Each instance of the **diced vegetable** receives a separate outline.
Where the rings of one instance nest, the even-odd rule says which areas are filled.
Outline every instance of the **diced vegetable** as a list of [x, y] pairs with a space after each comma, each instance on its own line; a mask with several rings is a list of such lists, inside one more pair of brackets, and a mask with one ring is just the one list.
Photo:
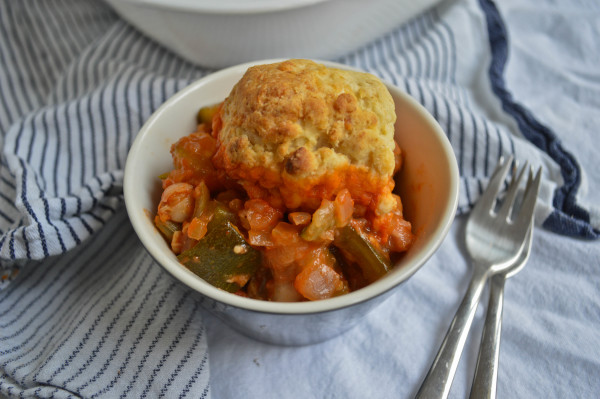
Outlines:
[[311, 222], [311, 218], [312, 218], [311, 214], [307, 212], [291, 212], [293, 213], [289, 213], [288, 218], [289, 220], [292, 224], [300, 226], [307, 225]]
[[344, 252], [349, 254], [361, 269], [366, 280], [370, 283], [376, 280], [388, 272], [391, 267], [389, 260], [384, 255], [380, 253], [371, 245], [369, 241], [363, 238], [352, 226], [348, 225], [338, 230], [333, 244]]
[[272, 300], [279, 302], [295, 302], [300, 301], [303, 299], [302, 297], [291, 282], [284, 282], [274, 281], [272, 285]]
[[181, 231], [181, 224], [169, 220], [163, 221], [156, 215], [154, 219], [155, 224], [158, 229], [169, 243], [172, 241], [173, 235], [176, 231]]
[[210, 192], [206, 184], [202, 181], [195, 187], [193, 195], [195, 199], [195, 204], [193, 213], [193, 217], [197, 218], [201, 216], [210, 200]]
[[259, 247], [272, 247], [274, 244], [272, 240], [271, 234], [267, 231], [257, 230], [248, 230], [248, 241], [251, 245]]
[[354, 202], [348, 189], [344, 189], [336, 195], [334, 203], [334, 215], [335, 219], [336, 227], [342, 227], [347, 225], [351, 219], [354, 211]]
[[211, 191], [215, 191], [222, 190], [225, 186], [226, 181], [213, 166], [212, 161], [216, 148], [217, 142], [210, 134], [203, 132], [197, 132], [181, 138], [171, 146], [171, 152], [175, 169], [170, 172], [165, 182], [186, 182], [195, 186], [203, 181]]
[[273, 229], [271, 233], [273, 241], [276, 245], [289, 248], [298, 245], [300, 242], [299, 227], [293, 225], [285, 222], [279, 222]]
[[214, 215], [208, 226], [208, 230], [205, 236], [192, 248], [178, 255], [178, 260], [194, 273], [213, 285], [229, 292], [236, 292], [246, 284], [261, 264], [261, 257], [260, 252], [250, 246], [233, 223], [235, 216], [221, 205], [215, 209]]
[[175, 254], [178, 254], [182, 252], [183, 247], [185, 239], [185, 235], [180, 231], [176, 231], [173, 235], [170, 245], [172, 250]]
[[270, 231], [278, 222], [282, 217], [282, 213], [278, 210], [270, 206], [266, 201], [259, 199], [253, 199], [246, 201], [244, 208], [240, 216], [247, 220], [251, 230]]
[[219, 104], [214, 105], [202, 107], [198, 112], [197, 115], [197, 123], [200, 124], [204, 123], [210, 125], [212, 121], [214, 115], [215, 115], [219, 108]]
[[324, 233], [334, 228], [336, 223], [334, 213], [334, 201], [323, 200], [320, 206], [313, 214], [311, 223], [302, 231], [301, 236], [304, 239], [308, 241], [314, 241], [320, 239]]
[[194, 217], [189, 224], [187, 228], [187, 233], [188, 237], [194, 240], [199, 240], [203, 238], [206, 234], [208, 230], [208, 224], [212, 215], [203, 214], [198, 217]]
[[166, 187], [162, 194], [157, 213], [161, 220], [171, 220], [175, 222], [181, 223], [185, 221], [192, 215], [194, 206], [193, 190], [194, 188], [191, 184], [185, 183], [175, 183]]
[[330, 251], [335, 257], [340, 270], [348, 283], [348, 287], [349, 291], [354, 291], [364, 287], [368, 284], [359, 265], [355, 262], [351, 262], [345, 259], [341, 252], [341, 250], [334, 245], [329, 247]]
[[335, 270], [336, 266], [336, 259], [325, 246], [307, 255], [308, 259], [302, 270], [296, 277], [294, 283], [294, 287], [301, 295], [310, 300], [317, 300], [329, 298], [348, 292], [348, 287], [342, 276]]

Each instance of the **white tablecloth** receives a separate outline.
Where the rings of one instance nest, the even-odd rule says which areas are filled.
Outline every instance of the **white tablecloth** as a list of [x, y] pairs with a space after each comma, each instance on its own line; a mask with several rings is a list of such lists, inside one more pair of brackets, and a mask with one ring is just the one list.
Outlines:
[[[183, 61], [130, 26], [101, 2], [65, 0], [1, 0], [0, 5], [0, 355], [0, 397], [196, 397], [403, 398], [415, 395], [469, 282], [470, 270], [463, 241], [464, 221], [500, 155], [512, 154], [544, 169], [531, 259], [525, 269], [507, 283], [498, 386], [498, 397], [595, 398], [600, 391], [600, 217], [599, 210], [600, 186], [595, 134], [600, 123], [600, 43], [600, 5], [591, 1], [507, 1], [471, 0], [445, 1], [363, 48], [336, 61], [363, 68], [399, 86], [423, 104], [443, 126], [455, 150], [461, 174], [459, 215], [439, 252], [391, 297], [354, 329], [328, 342], [298, 349], [260, 344], [233, 331], [199, 307], [198, 296], [172, 279], [145, 253], [129, 224], [122, 202], [122, 170], [131, 141], [147, 117], [172, 94], [210, 71]], [[450, 396], [466, 397], [470, 388], [485, 309], [485, 299], [477, 314]]]

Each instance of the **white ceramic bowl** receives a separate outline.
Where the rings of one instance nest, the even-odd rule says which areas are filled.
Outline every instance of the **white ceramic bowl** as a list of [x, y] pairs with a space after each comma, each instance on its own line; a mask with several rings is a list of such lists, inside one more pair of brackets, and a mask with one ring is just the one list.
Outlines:
[[440, 0], [270, 0], [107, 0], [116, 12], [142, 32], [156, 40], [180, 56], [194, 63], [208, 67], [221, 67], [268, 58], [309, 58], [332, 59], [346, 54], [392, 30]]
[[[200, 107], [217, 103], [223, 100], [250, 65], [275, 62], [280, 60], [267, 60], [232, 67], [219, 71], [193, 83], [170, 98], [147, 121], [138, 134], [129, 152], [124, 175], [124, 194], [127, 211], [134, 228], [144, 246], [157, 262], [176, 278], [202, 295], [209, 309], [231, 326], [250, 336], [267, 342], [296, 345], [318, 342], [339, 334], [358, 322], [361, 318], [422, 266], [435, 252], [444, 239], [453, 220], [457, 204], [459, 175], [454, 153], [442, 129], [424, 108], [409, 96], [391, 84], [386, 84], [395, 102], [397, 115], [396, 138], [405, 155], [403, 166], [398, 175], [396, 188], [403, 201], [405, 216], [412, 224], [417, 239], [389, 274], [366, 287], [346, 295], [314, 302], [283, 303], [256, 300], [234, 295], [216, 288], [203, 280], [181, 265], [153, 224], [148, 212], [154, 213], [161, 194], [159, 175], [172, 169], [170, 146], [181, 137], [194, 131], [196, 127], [196, 113]], [[351, 69], [344, 65], [319, 61], [328, 66]]]

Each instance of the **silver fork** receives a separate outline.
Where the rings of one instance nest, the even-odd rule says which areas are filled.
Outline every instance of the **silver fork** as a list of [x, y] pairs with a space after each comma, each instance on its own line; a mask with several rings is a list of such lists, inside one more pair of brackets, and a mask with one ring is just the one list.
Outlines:
[[523, 178], [525, 167], [522, 168], [517, 177], [513, 179], [508, 188], [500, 210], [495, 211], [498, 194], [512, 162], [512, 157], [505, 161], [502, 157], [492, 176], [486, 189], [472, 211], [467, 223], [465, 236], [467, 249], [473, 264], [473, 273], [468, 288], [428, 373], [417, 394], [416, 398], [447, 398], [483, 289], [487, 280], [491, 275], [504, 271], [516, 261], [523, 249], [531, 221], [538, 193], [541, 176], [539, 171], [534, 179], [529, 176], [520, 210], [516, 216], [512, 218], [513, 208], [519, 185]]
[[484, 324], [476, 368], [470, 394], [470, 399], [491, 399], [496, 398], [497, 377], [503, 307], [504, 287], [506, 279], [515, 275], [525, 266], [529, 257], [531, 248], [533, 233], [533, 223], [531, 223], [525, 246], [516, 262], [506, 271], [492, 276], [490, 283], [490, 294], [486, 316]]
[[[490, 281], [490, 292], [488, 305], [480, 346], [473, 383], [471, 388], [470, 399], [492, 399], [496, 398], [497, 377], [499, 358], [500, 338], [501, 334], [504, 292], [505, 280], [517, 274], [526, 264], [529, 258], [531, 250], [533, 234], [533, 217], [532, 217], [524, 248], [522, 250], [516, 262], [503, 272], [493, 275]], [[530, 178], [532, 173], [530, 169]]]

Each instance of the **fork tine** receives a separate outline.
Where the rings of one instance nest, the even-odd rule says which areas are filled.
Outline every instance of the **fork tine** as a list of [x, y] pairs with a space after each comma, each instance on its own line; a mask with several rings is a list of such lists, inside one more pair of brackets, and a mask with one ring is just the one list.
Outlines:
[[539, 168], [532, 183], [532, 173], [530, 169], [529, 177], [520, 211], [515, 219], [515, 224], [519, 226], [526, 228], [525, 226], [531, 223], [531, 219], [533, 216], [534, 209], [536, 204], [541, 180], [541, 168]]
[[513, 208], [515, 199], [520, 185], [524, 175], [527, 168], [527, 163], [526, 161], [518, 174], [518, 176], [514, 176], [507, 190], [504, 201], [498, 213], [498, 217], [503, 219], [507, 219], [511, 212]]
[[510, 166], [512, 163], [513, 159], [512, 155], [504, 162], [504, 157], [501, 157], [496, 168], [489, 181], [486, 189], [482, 194], [480, 198], [475, 205], [473, 209], [474, 212], [488, 212], [494, 207], [495, 201], [501, 186], [505, 179]]

